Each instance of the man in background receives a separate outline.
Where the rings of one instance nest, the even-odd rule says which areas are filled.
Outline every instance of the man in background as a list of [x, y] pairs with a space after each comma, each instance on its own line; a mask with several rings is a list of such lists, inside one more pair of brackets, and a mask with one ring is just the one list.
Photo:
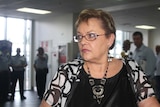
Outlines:
[[133, 59], [137, 61], [137, 63], [141, 66], [143, 70], [146, 74], [148, 78], [152, 81], [152, 77], [154, 76], [155, 67], [156, 63], [156, 58], [154, 53], [153, 50], [152, 50], [148, 47], [143, 44], [143, 34], [141, 32], [137, 31], [135, 32], [134, 32], [132, 36], [133, 36], [133, 41], [136, 47], [136, 48], [133, 54]]
[[18, 79], [19, 81], [20, 94], [21, 100], [27, 99], [26, 98], [24, 95], [24, 76], [25, 68], [27, 65], [26, 59], [24, 55], [22, 57], [20, 54], [21, 51], [20, 48], [17, 48], [16, 52], [18, 53], [16, 55], [11, 57], [11, 66], [13, 70], [12, 72], [12, 76], [11, 81], [12, 79], [11, 83], [12, 82], [11, 90], [12, 96], [11, 95], [11, 100], [14, 100], [15, 90], [16, 84]]

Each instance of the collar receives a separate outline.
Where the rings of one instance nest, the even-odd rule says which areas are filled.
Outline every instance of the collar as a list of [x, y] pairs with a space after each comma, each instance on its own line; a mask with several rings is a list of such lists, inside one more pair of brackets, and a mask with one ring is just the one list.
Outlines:
[[144, 45], [143, 43], [140, 47], [141, 48], [136, 48], [137, 51], [139, 51], [143, 50], [145, 46]]

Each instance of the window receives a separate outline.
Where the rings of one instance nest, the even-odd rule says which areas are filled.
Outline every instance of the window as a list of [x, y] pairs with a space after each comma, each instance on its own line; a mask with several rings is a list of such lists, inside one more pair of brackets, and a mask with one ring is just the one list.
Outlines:
[[110, 51], [110, 55], [114, 57], [119, 58], [121, 57], [120, 54], [122, 51], [122, 45], [124, 40], [129, 39], [130, 32], [126, 31], [117, 30], [116, 33], [116, 39], [114, 48], [111, 50]]

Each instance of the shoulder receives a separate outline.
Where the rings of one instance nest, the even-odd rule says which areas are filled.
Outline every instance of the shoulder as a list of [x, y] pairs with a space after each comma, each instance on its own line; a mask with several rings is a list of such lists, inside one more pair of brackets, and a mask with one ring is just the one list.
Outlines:
[[153, 50], [151, 48], [144, 45], [142, 46], [142, 50], [149, 52], [153, 52]]
[[136, 63], [132, 58], [131, 58], [125, 57], [127, 58], [123, 58], [117, 59], [119, 58], [113, 58], [111, 62], [109, 63], [112, 64], [112, 62], [114, 67], [118, 65], [118, 66], [122, 66], [124, 63], [126, 66], [126, 61], [128, 64], [129, 62], [131, 66], [132, 65]]
[[159, 59], [160, 61], [160, 53], [157, 57], [157, 59]]
[[16, 57], [17, 56], [11, 56], [11, 58], [13, 61]]
[[[129, 76], [130, 78], [133, 82], [133, 84], [131, 85], [133, 85], [136, 97], [136, 98], [138, 102], [150, 97], [155, 95], [154, 92], [153, 88], [150, 82], [141, 68], [133, 59], [125, 59], [126, 66], [129, 66], [129, 69], [127, 70], [129, 75], [130, 74], [132, 75]], [[129, 72], [130, 70], [130, 73]]]
[[[122, 67], [124, 63], [124, 65], [130, 65], [128, 66], [132, 68], [130, 69], [133, 69], [139, 68], [139, 65], [138, 64], [134, 59], [130, 58], [126, 57], [128, 58], [116, 59], [114, 60], [115, 64], [115, 66], [120, 65], [118, 66]], [[138, 69], [138, 70], [139, 70], [140, 69]]]
[[75, 59], [73, 60], [61, 65], [60, 68], [66, 69], [67, 68], [72, 68], [80, 66], [83, 62], [84, 61], [79, 59]]
[[12, 57], [12, 58], [16, 57], [16, 55], [10, 57]]
[[48, 54], [44, 53], [44, 57], [48, 58]]
[[137, 67], [135, 66], [139, 66], [137, 62], [133, 59], [129, 58], [125, 58], [127, 59], [123, 59], [124, 64], [128, 64], [130, 67], [135, 68]]
[[135, 76], [135, 74], [140, 72], [141, 70], [140, 66], [136, 63], [136, 61], [130, 58], [126, 58], [118, 59], [112, 58], [114, 59], [110, 62], [109, 73], [108, 71], [109, 77], [111, 77], [115, 75], [119, 72], [120, 72], [124, 64], [126, 67], [129, 67], [129, 71], [130, 69], [132, 75]]
[[70, 72], [70, 74], [75, 74], [79, 73], [79, 68], [81, 68], [83, 63], [83, 60], [77, 59], [75, 59], [73, 60], [61, 65], [58, 69], [58, 71], [63, 71]]
[[123, 66], [123, 61], [120, 59], [113, 58], [109, 63], [108, 71], [107, 78], [109, 78], [114, 76], [119, 73]]

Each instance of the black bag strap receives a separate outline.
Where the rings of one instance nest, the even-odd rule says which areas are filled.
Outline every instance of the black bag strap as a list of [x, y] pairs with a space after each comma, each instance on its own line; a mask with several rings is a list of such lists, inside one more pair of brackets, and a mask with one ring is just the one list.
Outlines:
[[[72, 78], [73, 80], [72, 86], [70, 92], [70, 93], [67, 99], [64, 107], [68, 107], [69, 102], [70, 102], [76, 88], [79, 82], [76, 81], [79, 77], [80, 72], [75, 79], [75, 77]], [[81, 65], [78, 67], [78, 71], [79, 70]]]
[[72, 86], [70, 93], [70, 94], [67, 99], [65, 105], [65, 107], [68, 107], [69, 102], [70, 102], [76, 88], [78, 84], [79, 83], [74, 80]]

